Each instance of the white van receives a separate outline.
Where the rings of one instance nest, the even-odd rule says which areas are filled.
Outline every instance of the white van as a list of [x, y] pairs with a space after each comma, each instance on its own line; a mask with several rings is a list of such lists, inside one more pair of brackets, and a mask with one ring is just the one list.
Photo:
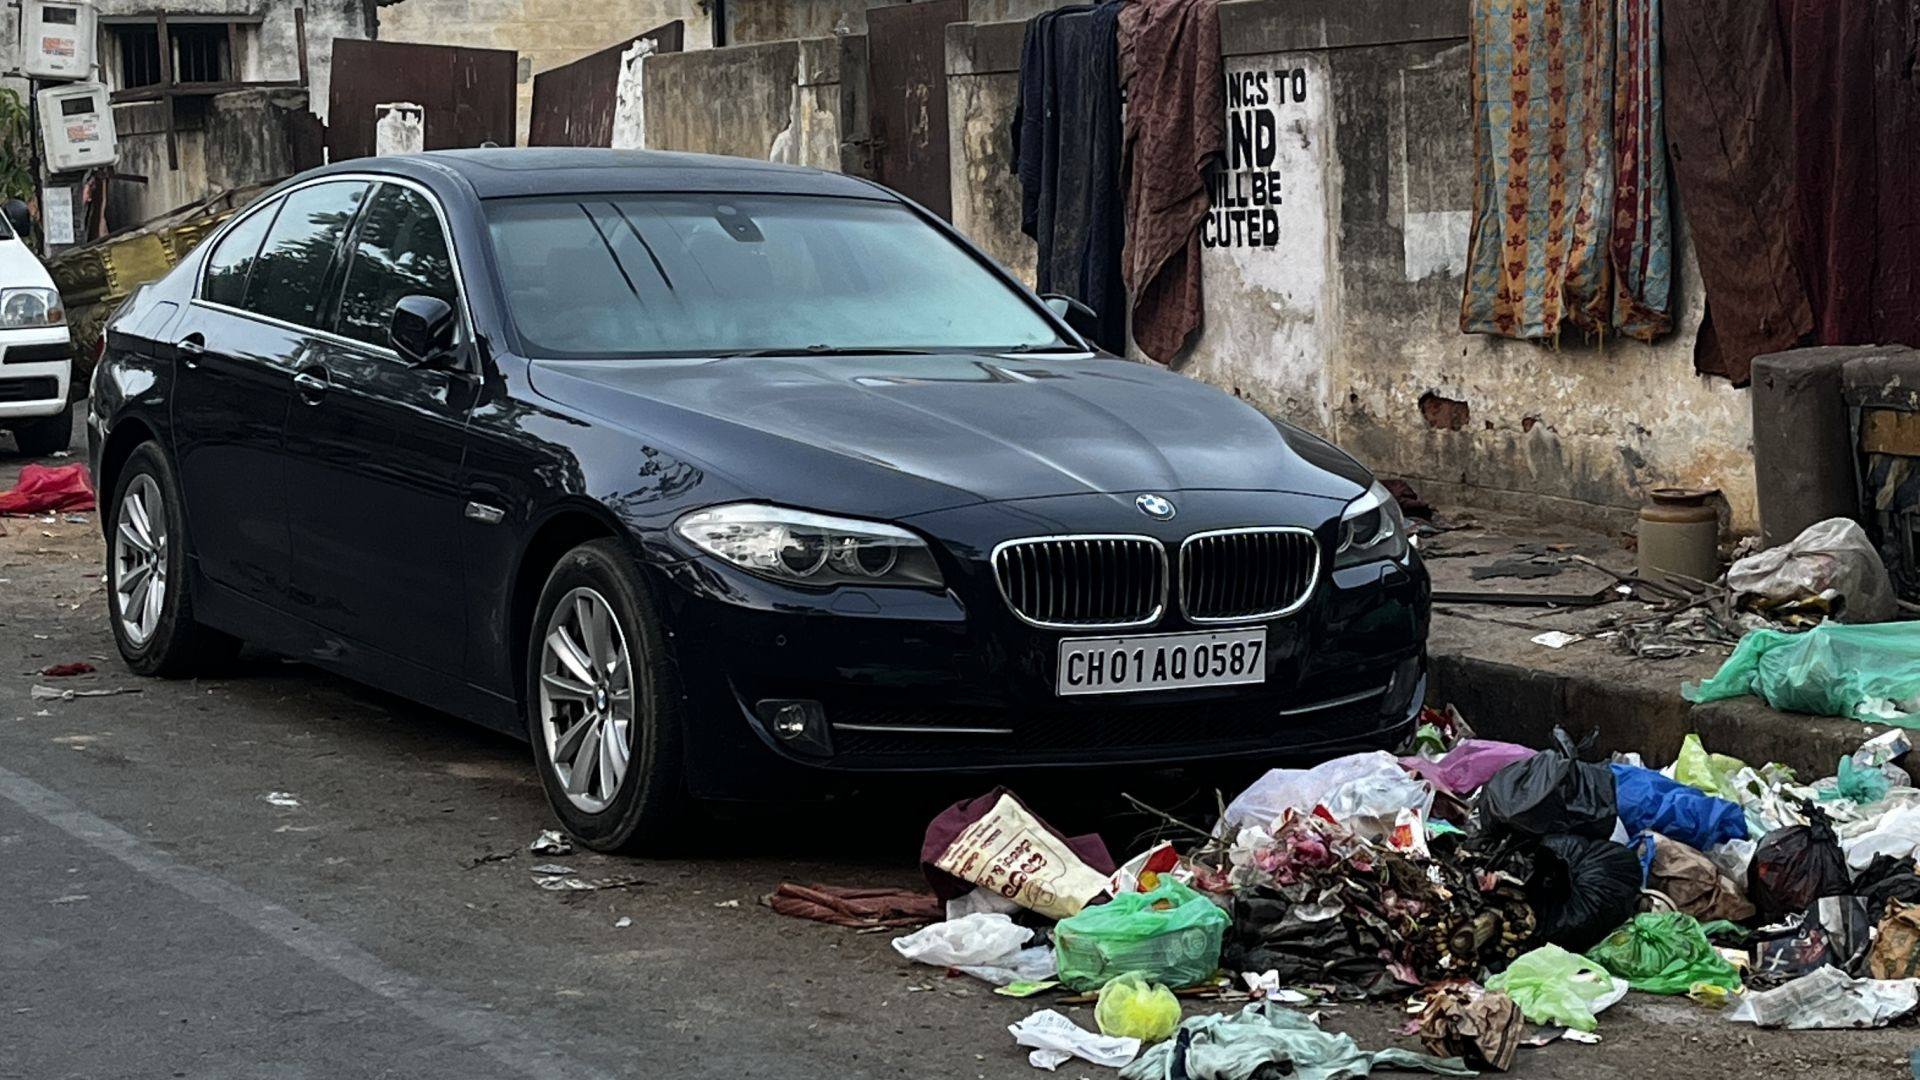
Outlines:
[[72, 412], [68, 404], [72, 370], [72, 349], [62, 301], [47, 271], [15, 227], [25, 205], [14, 202], [0, 218], [0, 429], [11, 430], [21, 453], [30, 456], [42, 456], [67, 449], [72, 437]]

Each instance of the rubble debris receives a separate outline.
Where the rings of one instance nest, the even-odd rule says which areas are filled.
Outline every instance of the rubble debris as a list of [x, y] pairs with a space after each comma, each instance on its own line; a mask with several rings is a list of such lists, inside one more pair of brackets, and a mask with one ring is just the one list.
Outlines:
[[623, 929], [631, 927], [633, 923], [632, 917], [622, 916], [614, 922], [613, 926], [617, 929]]
[[550, 864], [538, 864], [530, 868], [529, 872], [538, 876], [566, 876], [575, 874], [574, 869], [563, 864]]
[[504, 861], [514, 858], [516, 853], [511, 851], [503, 852], [488, 852], [469, 860], [467, 864], [468, 869], [476, 868], [489, 863]]
[[1834, 967], [1824, 966], [1772, 991], [1748, 993], [1730, 1018], [1764, 1027], [1782, 1027], [1795, 1030], [1877, 1028], [1910, 1013], [1920, 1004], [1920, 979], [1882, 980], [1853, 978]]
[[23, 465], [13, 489], [0, 493], [0, 516], [17, 515], [21, 516], [64, 511], [87, 511], [95, 508], [94, 490], [85, 465], [77, 463], [60, 466]]
[[92, 689], [65, 689], [40, 685], [33, 685], [30, 691], [30, 699], [35, 700], [48, 700], [71, 701], [82, 698], [104, 697], [138, 693], [142, 692], [140, 688], [119, 687]]
[[1442, 988], [1430, 998], [1418, 1021], [1417, 1032], [1426, 1051], [1441, 1057], [1460, 1058], [1467, 1066], [1504, 1072], [1511, 1069], [1524, 1027], [1524, 1018], [1509, 994], [1498, 991], [1490, 992], [1472, 984], [1456, 984]]
[[297, 808], [301, 805], [297, 797], [291, 793], [282, 791], [271, 791], [260, 797], [266, 802], [273, 806], [281, 808]]
[[1461, 1059], [1436, 1057], [1394, 1048], [1363, 1052], [1351, 1036], [1323, 1031], [1313, 1018], [1294, 1009], [1267, 1002], [1251, 1003], [1235, 1016], [1211, 1015], [1191, 1017], [1182, 1022], [1173, 1038], [1150, 1048], [1120, 1072], [1120, 1080], [1181, 1080], [1188, 1077], [1216, 1080], [1256, 1080], [1265, 1076], [1283, 1075], [1306, 1080], [1369, 1076], [1374, 1069], [1421, 1070], [1447, 1076], [1476, 1076]]
[[1178, 998], [1163, 984], [1150, 982], [1138, 972], [1130, 972], [1112, 979], [1099, 989], [1095, 1013], [1096, 1024], [1103, 1035], [1135, 1038], [1145, 1045], [1161, 1041], [1171, 1036], [1182, 1020], [1182, 1008]]
[[1569, 645], [1584, 640], [1583, 635], [1556, 630], [1552, 630], [1536, 635], [1530, 639], [1531, 643], [1556, 650], [1564, 648]]
[[1686, 994], [1701, 983], [1737, 991], [1743, 984], [1739, 972], [1715, 950], [1701, 924], [1689, 914], [1675, 913], [1641, 913], [1587, 952], [1586, 956], [1637, 991], [1669, 995]]
[[923, 868], [934, 891], [943, 900], [952, 899], [977, 886], [1001, 892], [1024, 907], [1056, 919], [1069, 917], [1106, 890], [1106, 878], [1117, 868], [1098, 836], [1070, 840], [1035, 817], [1015, 795], [1001, 787], [979, 798], [961, 802], [936, 817], [928, 829], [922, 851]]
[[534, 879], [541, 889], [548, 891], [579, 893], [636, 888], [648, 884], [644, 879], [637, 877], [611, 877], [595, 879], [584, 879], [568, 876], [541, 876]]
[[81, 661], [51, 665], [39, 673], [46, 677], [69, 677], [92, 673], [97, 669], [90, 663]]
[[1035, 1067], [1050, 1071], [1076, 1057], [1104, 1067], [1117, 1068], [1132, 1062], [1140, 1051], [1139, 1039], [1097, 1035], [1084, 1029], [1059, 1012], [1049, 1009], [1036, 1012], [1010, 1026], [1008, 1030], [1018, 1045], [1031, 1048], [1028, 1061]]
[[1898, 611], [1894, 591], [1882, 557], [1859, 523], [1838, 516], [1808, 526], [1791, 542], [1739, 560], [1729, 570], [1725, 580], [1737, 597], [1763, 609], [1830, 596], [1835, 617], [1845, 623], [1879, 623], [1895, 618]]
[[528, 851], [534, 854], [557, 856], [573, 855], [574, 845], [570, 838], [558, 830], [544, 830], [528, 845]]
[[1124, 893], [1061, 921], [1055, 929], [1055, 949], [1060, 981], [1076, 991], [1093, 991], [1120, 975], [1134, 972], [1173, 987], [1189, 986], [1211, 977], [1219, 966], [1223, 936], [1229, 920], [1227, 914], [1205, 896], [1169, 877], [1149, 893]]
[[933, 894], [893, 888], [831, 886], [822, 884], [804, 885], [789, 882], [781, 884], [765, 901], [776, 913], [856, 929], [897, 929], [939, 922], [943, 916], [942, 904]]

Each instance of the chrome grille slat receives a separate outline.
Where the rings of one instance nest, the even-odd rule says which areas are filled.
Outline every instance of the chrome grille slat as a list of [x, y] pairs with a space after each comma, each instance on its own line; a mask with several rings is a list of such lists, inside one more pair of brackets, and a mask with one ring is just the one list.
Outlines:
[[1039, 627], [1065, 629], [1127, 629], [1153, 625], [1165, 611], [1169, 589], [1167, 551], [1157, 539], [1145, 536], [1090, 536], [1043, 537], [1010, 541], [995, 548], [991, 561], [1003, 599], [1021, 620]]
[[1320, 548], [1310, 530], [1289, 527], [1226, 530], [1192, 535], [1182, 544], [1180, 554], [1181, 605], [1189, 620], [1199, 624], [1249, 621], [1284, 615], [1301, 607], [1311, 595], [1319, 577]]

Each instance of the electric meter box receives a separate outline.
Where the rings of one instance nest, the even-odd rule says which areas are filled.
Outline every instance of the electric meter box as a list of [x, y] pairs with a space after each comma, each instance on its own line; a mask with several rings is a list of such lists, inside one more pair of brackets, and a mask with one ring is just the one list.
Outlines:
[[93, 78], [97, 36], [96, 13], [92, 0], [22, 0], [21, 69], [24, 74], [35, 79], [76, 81]]
[[52, 173], [72, 172], [116, 164], [120, 156], [108, 88], [98, 83], [78, 83], [41, 90], [38, 95], [38, 109], [47, 166]]

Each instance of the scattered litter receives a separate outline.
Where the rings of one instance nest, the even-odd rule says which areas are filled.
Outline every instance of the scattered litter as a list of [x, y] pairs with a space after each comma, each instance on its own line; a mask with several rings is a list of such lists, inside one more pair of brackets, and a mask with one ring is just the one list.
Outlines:
[[76, 464], [53, 467], [29, 464], [22, 467], [14, 488], [0, 493], [0, 516], [49, 514], [45, 523], [53, 522], [51, 512], [93, 510], [95, 505], [94, 491], [85, 466]]
[[725, 909], [736, 909], [741, 906], [741, 902], [737, 899], [730, 899], [723, 901], [715, 902], [712, 906], [716, 908]]
[[1789, 919], [1783, 928], [1760, 931], [1752, 945], [1752, 971], [1756, 976], [1774, 982], [1801, 976], [1830, 965], [1850, 974], [1861, 974], [1865, 969], [1876, 923], [1862, 898], [1854, 896], [1828, 896], [1817, 899], [1805, 913]]
[[120, 687], [95, 689], [64, 689], [35, 684], [31, 687], [30, 696], [32, 700], [53, 700], [70, 701], [80, 698], [102, 697], [143, 692], [139, 688]]
[[1120, 1080], [1183, 1080], [1187, 1077], [1203, 1077], [1215, 1080], [1253, 1080], [1274, 1075], [1316, 1080], [1334, 1077], [1366, 1077], [1375, 1069], [1422, 1070], [1448, 1076], [1476, 1076], [1460, 1058], [1444, 1058], [1392, 1048], [1369, 1052], [1361, 1050], [1351, 1036], [1323, 1031], [1313, 1017], [1283, 1006], [1262, 1002], [1248, 1005], [1237, 1016], [1207, 1015], [1185, 1019], [1173, 1039], [1150, 1048], [1120, 1073]]
[[1805, 912], [1820, 897], [1847, 894], [1852, 886], [1846, 859], [1827, 820], [1815, 810], [1810, 824], [1789, 826], [1769, 833], [1759, 841], [1749, 868], [1748, 896], [1762, 917], [1776, 919]]
[[[1615, 992], [1616, 982], [1600, 965], [1549, 943], [1518, 958], [1503, 972], [1487, 980], [1487, 990], [1502, 990], [1509, 994], [1529, 1022], [1567, 1027], [1579, 1031], [1592, 1031], [1597, 1025], [1597, 1006]], [[1618, 988], [1622, 995], [1628, 987], [1622, 982]]]
[[1056, 973], [1052, 950], [1044, 946], [1027, 947], [1034, 932], [1001, 913], [977, 913], [927, 927], [893, 941], [893, 948], [906, 959], [938, 967], [955, 969], [998, 986], [1049, 979]]
[[1700, 923], [1687, 913], [1642, 913], [1588, 952], [1587, 956], [1617, 978], [1626, 980], [1630, 988], [1651, 994], [1683, 995], [1703, 983], [1733, 991], [1743, 986], [1739, 972], [1715, 951]]
[[72, 662], [52, 665], [42, 670], [40, 674], [47, 677], [71, 677], [91, 673], [96, 670], [92, 664], [82, 661]]
[[1040, 1010], [1008, 1027], [1018, 1045], [1031, 1048], [1028, 1060], [1032, 1066], [1050, 1071], [1076, 1057], [1104, 1067], [1118, 1068], [1132, 1062], [1140, 1051], [1139, 1039], [1097, 1035], [1082, 1028], [1067, 1017], [1053, 1010]]
[[1137, 1039], [1143, 1044], [1151, 1044], [1170, 1037], [1182, 1021], [1182, 1009], [1179, 1001], [1165, 985], [1150, 982], [1137, 973], [1127, 973], [1111, 980], [1099, 990], [1095, 1013], [1096, 1022], [1102, 1034]]
[[1254, 1000], [1269, 1000], [1289, 1004], [1304, 1004], [1314, 1000], [1308, 996], [1290, 988], [1283, 987], [1277, 969], [1264, 972], [1242, 972], [1242, 978], [1248, 988], [1249, 996]]
[[574, 851], [574, 846], [570, 838], [558, 830], [543, 830], [529, 845], [528, 850], [533, 854], [560, 856], [571, 855]]
[[1689, 701], [1702, 702], [1755, 694], [1780, 710], [1920, 727], [1920, 620], [1872, 625], [1824, 623], [1800, 634], [1761, 628], [1747, 633], [1719, 671], [1704, 683], [1683, 685], [1682, 692]]
[[1430, 999], [1416, 1022], [1416, 1031], [1426, 1049], [1437, 1056], [1462, 1059], [1469, 1067], [1484, 1067], [1503, 1072], [1511, 1069], [1525, 1021], [1515, 1002], [1505, 992], [1488, 992], [1471, 984], [1445, 986]]
[[90, 899], [89, 894], [69, 894], [51, 900], [49, 904], [58, 905], [63, 905], [86, 901]]
[[647, 885], [646, 880], [637, 877], [609, 878], [586, 880], [575, 877], [551, 876], [535, 877], [536, 882], [542, 890], [561, 892], [588, 892], [625, 889]]
[[575, 873], [574, 869], [562, 864], [550, 864], [537, 864], [529, 869], [531, 874], [546, 876], [569, 876]]
[[90, 519], [86, 514], [73, 513], [65, 514], [62, 520], [67, 524], [80, 525], [85, 525], [90, 523]]
[[940, 900], [932, 894], [892, 888], [871, 888], [783, 883], [764, 900], [776, 913], [866, 931], [906, 928], [941, 921], [943, 912]]
[[514, 858], [516, 853], [512, 851], [504, 852], [488, 852], [469, 860], [466, 867], [470, 869], [490, 863], [504, 861]]
[[977, 799], [965, 801], [940, 814], [929, 827], [922, 851], [922, 862], [935, 893], [949, 900], [976, 886], [1000, 892], [1026, 908], [1055, 919], [1070, 917], [1107, 889], [1106, 878], [1117, 869], [1098, 836], [1071, 841], [1033, 815], [1013, 793], [1001, 787]]
[[271, 791], [260, 797], [273, 806], [283, 808], [296, 808], [301, 805], [298, 799], [292, 793], [281, 791]]
[[631, 917], [623, 916], [617, 919], [613, 925], [617, 929], [631, 928], [633, 921]]
[[1727, 584], [1738, 597], [1752, 600], [1757, 607], [1768, 608], [1832, 595], [1838, 619], [1847, 623], [1874, 623], [1893, 619], [1897, 611], [1893, 587], [1881, 555], [1858, 522], [1838, 516], [1809, 526], [1790, 542], [1734, 562], [1727, 574]]
[[1541, 633], [1530, 639], [1532, 643], [1556, 650], [1576, 642], [1583, 640], [1582, 635], [1555, 630]]
[[1878, 1028], [1913, 1011], [1920, 1002], [1920, 979], [1881, 980], [1852, 978], [1834, 967], [1824, 966], [1773, 991], [1748, 993], [1730, 1018], [1764, 1027], [1783, 1027], [1796, 1030], [1821, 1029]]
[[1223, 936], [1229, 921], [1227, 913], [1203, 895], [1169, 877], [1150, 893], [1126, 893], [1059, 922], [1054, 934], [1060, 981], [1078, 991], [1093, 991], [1120, 974], [1137, 973], [1174, 987], [1190, 986], [1210, 977], [1219, 966]]
[[1017, 981], [995, 988], [994, 993], [1003, 996], [1015, 998], [1027, 998], [1057, 987], [1061, 984], [1054, 980], [1043, 980], [1039, 981]]

